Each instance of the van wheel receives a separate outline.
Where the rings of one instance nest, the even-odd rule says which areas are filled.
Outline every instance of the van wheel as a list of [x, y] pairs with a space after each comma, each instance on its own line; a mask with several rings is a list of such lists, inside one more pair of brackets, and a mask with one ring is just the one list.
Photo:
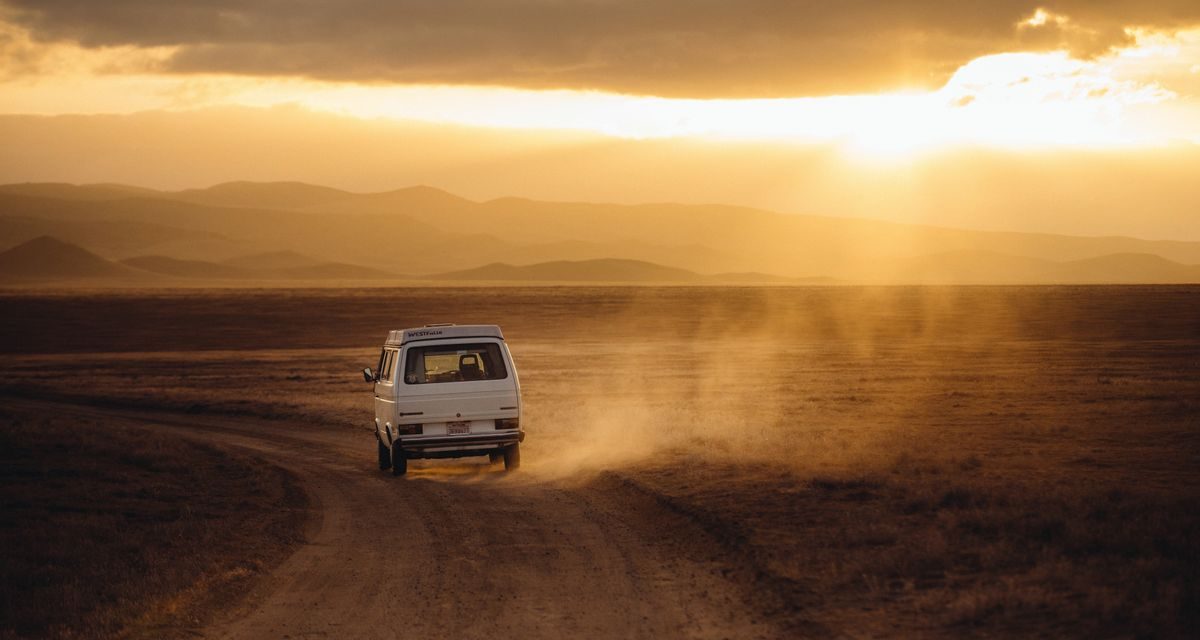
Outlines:
[[500, 463], [503, 459], [503, 453], [497, 451], [488, 454], [489, 460], [489, 464], [494, 465]]
[[407, 458], [399, 446], [393, 446], [391, 453], [392, 453], [391, 461], [392, 475], [395, 476], [402, 476], [406, 474], [407, 470]]
[[392, 463], [390, 450], [382, 442], [377, 440], [379, 470], [386, 470], [392, 467]]
[[521, 460], [520, 453], [520, 445], [517, 443], [505, 448], [503, 452], [503, 456], [505, 468], [506, 471], [513, 471], [519, 468]]

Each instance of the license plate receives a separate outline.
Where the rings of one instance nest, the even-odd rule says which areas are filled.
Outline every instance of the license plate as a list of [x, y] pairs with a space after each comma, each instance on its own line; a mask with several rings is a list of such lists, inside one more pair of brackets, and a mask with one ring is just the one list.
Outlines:
[[466, 434], [470, 433], [470, 422], [466, 421], [447, 422], [447, 434], [452, 435]]

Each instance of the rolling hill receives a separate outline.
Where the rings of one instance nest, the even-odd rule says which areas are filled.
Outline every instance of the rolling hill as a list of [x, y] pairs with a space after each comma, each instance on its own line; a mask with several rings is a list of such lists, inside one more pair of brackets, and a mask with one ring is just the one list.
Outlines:
[[1151, 254], [1122, 253], [1063, 263], [1059, 267], [1059, 272], [1064, 280], [1073, 282], [1122, 284], [1152, 282], [1150, 283], [1200, 283], [1200, 265], [1185, 265]]
[[15, 195], [66, 200], [91, 201], [102, 201], [115, 200], [133, 197], [159, 197], [163, 193], [156, 190], [126, 185], [106, 184], [77, 185], [65, 183], [15, 183], [0, 186], [0, 193]]
[[48, 236], [41, 236], [0, 253], [0, 278], [11, 279], [86, 279], [109, 278], [136, 278], [147, 274], [141, 271], [108, 261], [82, 248]]
[[40, 236], [52, 236], [69, 243], [84, 246], [110, 260], [118, 260], [143, 255], [167, 255], [182, 259], [205, 260], [221, 260], [253, 252], [257, 247], [227, 237], [219, 233], [180, 228], [153, 222], [101, 219], [92, 220], [4, 215], [0, 212], [0, 251]]
[[327, 262], [318, 264], [263, 270], [259, 272], [263, 277], [303, 280], [395, 280], [405, 278], [392, 272], [357, 265], [335, 262]]
[[[1146, 254], [1117, 254], [1081, 261], [1059, 262], [984, 252], [954, 252], [895, 262], [889, 276], [863, 282], [919, 284], [1115, 284], [1143, 283], [1172, 284], [1200, 283], [1200, 266], [1184, 265]], [[807, 284], [825, 285], [842, 283], [832, 278], [787, 278], [758, 273], [731, 273], [707, 275], [641, 261], [609, 260], [560, 261], [518, 266], [502, 263], [495, 263], [472, 269], [437, 274], [427, 277], [434, 280], [466, 281], [545, 282], [560, 281], [722, 284]]]
[[195, 260], [183, 260], [165, 256], [142, 256], [126, 259], [118, 263], [107, 260], [84, 248], [49, 236], [41, 236], [0, 253], [0, 279], [6, 282], [113, 281], [169, 285], [180, 280], [203, 281], [311, 281], [400, 280], [401, 276], [381, 270], [343, 263], [321, 262], [266, 268], [252, 268]]
[[[750, 278], [725, 276], [727, 282], [827, 278], [850, 282], [1009, 283], [1070, 282], [1195, 282], [1188, 265], [1200, 264], [1200, 242], [1152, 241], [1120, 237], [1089, 237], [965, 230], [813, 215], [791, 215], [734, 206], [659, 204], [627, 205], [536, 201], [512, 197], [477, 203], [427, 186], [364, 194], [299, 183], [237, 183], [177, 192], [157, 191], [122, 185], [21, 184], [0, 186], [0, 248], [50, 234], [81, 245], [111, 261], [152, 255], [245, 268], [299, 268], [331, 263], [374, 269], [377, 278], [392, 273], [431, 274], [439, 277], [479, 269], [477, 276], [536, 279], [524, 266], [506, 272], [500, 265], [560, 264], [568, 281], [581, 277], [570, 263], [609, 260], [635, 261], [702, 275], [750, 273]], [[247, 257], [262, 254], [257, 265]]]
[[[103, 280], [144, 281], [167, 285], [176, 281], [374, 281], [423, 279], [419, 276], [402, 276], [383, 270], [343, 263], [317, 261], [302, 255], [284, 252], [254, 255], [221, 263], [156, 256], [139, 256], [114, 263], [74, 244], [44, 235], [0, 253], [0, 279], [7, 281]], [[951, 252], [892, 262], [889, 266], [890, 276], [862, 282], [921, 284], [1103, 284], [1153, 283], [1172, 284], [1200, 283], [1200, 265], [1184, 265], [1149, 254], [1114, 254], [1085, 260], [1059, 262], [987, 252]], [[841, 284], [833, 278], [790, 278], [759, 273], [724, 273], [707, 275], [644, 261], [617, 259], [595, 259], [575, 261], [553, 261], [522, 265], [493, 263], [473, 268], [427, 275], [424, 279], [447, 282], [556, 282], [715, 284]]]
[[158, 192], [155, 197], [212, 206], [257, 209], [296, 209], [318, 206], [352, 197], [352, 193], [332, 188], [296, 182], [259, 183], [239, 181], [219, 184], [203, 189], [192, 189], [175, 192]]
[[322, 261], [293, 251], [283, 250], [238, 256], [223, 261], [223, 264], [244, 269], [290, 269], [320, 265]]
[[427, 276], [430, 280], [517, 282], [587, 282], [756, 285], [761, 284], [836, 284], [836, 280], [829, 278], [798, 279], [751, 272], [706, 275], [643, 261], [616, 259], [595, 259], [578, 261], [557, 261], [518, 266], [504, 263], [495, 263], [476, 268]]
[[921, 284], [1128, 284], [1133, 283], [1178, 284], [1200, 283], [1200, 266], [1182, 264], [1149, 254], [1113, 254], [1075, 261], [1055, 261], [983, 251], [955, 251], [895, 261], [889, 265], [887, 278], [877, 278], [878, 283], [894, 281]]
[[398, 275], [389, 272], [351, 264], [328, 262], [320, 262], [269, 267], [237, 266], [233, 264], [188, 260], [180, 260], [163, 256], [141, 256], [121, 261], [124, 265], [161, 275], [184, 278], [215, 280], [362, 280], [401, 279]]
[[471, 269], [432, 275], [429, 279], [468, 281], [578, 281], [601, 282], [699, 282], [705, 278], [693, 272], [640, 261], [613, 259], [600, 259], [580, 261], [558, 261], [519, 266], [501, 263], [495, 263]]
[[182, 260], [164, 256], [140, 256], [123, 260], [120, 264], [145, 271], [162, 275], [184, 278], [211, 279], [243, 279], [253, 277], [253, 272], [228, 265], [196, 260]]

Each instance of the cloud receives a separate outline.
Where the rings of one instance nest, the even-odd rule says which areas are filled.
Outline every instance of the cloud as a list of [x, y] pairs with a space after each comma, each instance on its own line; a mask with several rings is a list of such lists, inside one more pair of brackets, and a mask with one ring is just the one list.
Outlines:
[[[173, 73], [207, 72], [298, 77], [342, 81], [588, 89], [663, 96], [720, 97], [823, 95], [940, 86], [959, 66], [979, 56], [1006, 51], [1066, 49], [1085, 59], [1130, 42], [1128, 27], [1169, 31], [1200, 23], [1200, 4], [1192, 0], [1049, 0], [1043, 3], [1020, 0], [844, 0], [838, 3], [815, 0], [467, 0], [403, 0], [392, 2], [357, 0], [182, 0], [2, 0], [9, 20], [26, 28], [41, 42], [70, 41], [91, 48], [126, 46], [172, 48], [161, 70]], [[1040, 8], [1046, 19], [1031, 21]]]
[[0, 19], [0, 82], [6, 83], [37, 84], [39, 80], [67, 75], [85, 76], [91, 74], [105, 75], [150, 74], [162, 71], [165, 60], [175, 51], [170, 47], [148, 47], [132, 45], [110, 46], [88, 49], [66, 42], [40, 42], [35, 40], [29, 30]]

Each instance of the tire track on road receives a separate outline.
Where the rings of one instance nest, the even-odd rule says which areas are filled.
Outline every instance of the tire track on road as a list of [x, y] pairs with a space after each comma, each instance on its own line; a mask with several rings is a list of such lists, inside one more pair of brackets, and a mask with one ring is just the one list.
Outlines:
[[248, 449], [296, 474], [315, 509], [302, 546], [257, 584], [248, 598], [196, 633], [206, 638], [490, 638], [520, 635], [526, 638], [599, 637], [646, 638], [729, 638], [778, 637], [783, 634], [755, 611], [745, 590], [724, 578], [716, 560], [721, 554], [706, 534], [678, 516], [614, 482], [567, 481], [538, 475], [533, 464], [512, 475], [481, 465], [438, 462], [416, 465], [406, 479], [375, 470], [373, 441], [354, 430], [317, 428], [264, 420], [105, 409], [17, 399], [50, 410], [138, 424], [207, 443]]

